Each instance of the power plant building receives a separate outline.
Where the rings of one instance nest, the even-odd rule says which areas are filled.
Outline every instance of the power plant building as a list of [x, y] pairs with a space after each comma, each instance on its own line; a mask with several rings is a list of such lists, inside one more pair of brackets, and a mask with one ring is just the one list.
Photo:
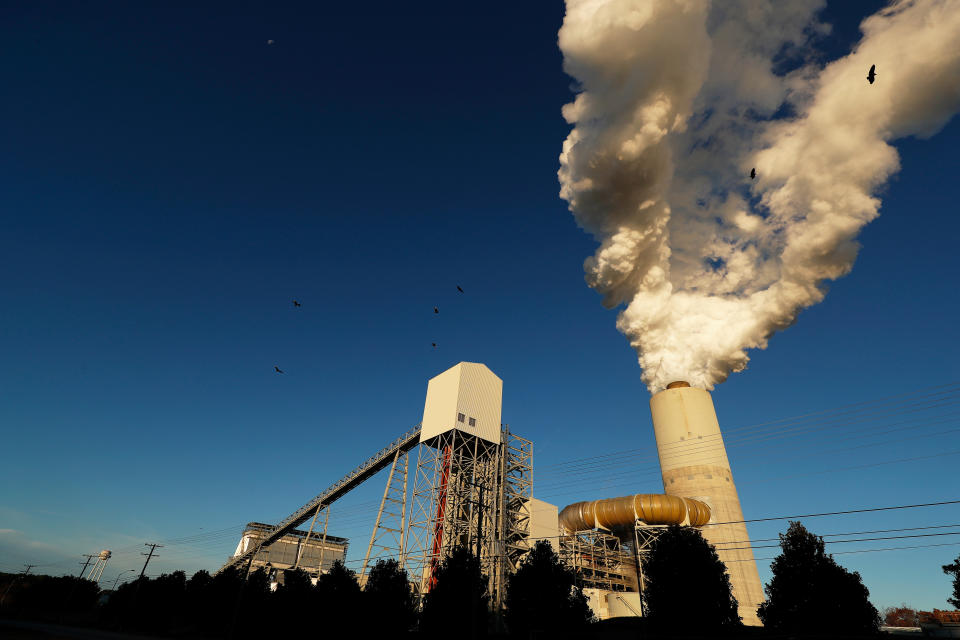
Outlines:
[[[250, 566], [251, 570], [264, 569], [271, 572], [299, 568], [315, 578], [320, 574], [328, 572], [336, 560], [345, 561], [349, 541], [345, 538], [314, 532], [310, 532], [294, 529], [273, 543], [258, 550]], [[247, 523], [233, 557], [241, 556], [249, 550], [257, 549], [262, 540], [275, 528], [271, 525], [257, 522]]]
[[[533, 443], [512, 433], [501, 421], [503, 381], [482, 363], [461, 362], [428, 381], [422, 421], [362, 463], [276, 526], [250, 522], [232, 558], [224, 565], [269, 569], [281, 579], [283, 569], [301, 568], [316, 577], [347, 556], [347, 539], [326, 535], [331, 503], [383, 470], [389, 469], [380, 507], [359, 573], [361, 585], [377, 558], [394, 557], [407, 570], [414, 593], [423, 598], [434, 586], [437, 566], [457, 547], [466, 546], [476, 554], [487, 577], [491, 606], [502, 608], [507, 579], [536, 541], [547, 540], [563, 561], [573, 568], [597, 618], [643, 615], [644, 564], [652, 543], [671, 525], [696, 527], [716, 549], [727, 570], [743, 623], [759, 626], [756, 610], [764, 597], [710, 393], [677, 381], [651, 397], [650, 406], [665, 492], [588, 500], [561, 508], [533, 497]], [[294, 528], [310, 521], [308, 532]]]

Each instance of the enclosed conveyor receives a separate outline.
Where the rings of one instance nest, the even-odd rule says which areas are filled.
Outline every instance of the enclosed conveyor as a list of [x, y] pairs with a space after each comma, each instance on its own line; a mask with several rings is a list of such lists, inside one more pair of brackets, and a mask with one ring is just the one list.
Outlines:
[[710, 507], [702, 501], [690, 498], [660, 494], [636, 494], [628, 496], [575, 503], [567, 506], [559, 513], [559, 521], [562, 528], [569, 532], [597, 529], [612, 530], [625, 527], [633, 527], [637, 521], [652, 525], [680, 525], [701, 526], [709, 522], [711, 515]]

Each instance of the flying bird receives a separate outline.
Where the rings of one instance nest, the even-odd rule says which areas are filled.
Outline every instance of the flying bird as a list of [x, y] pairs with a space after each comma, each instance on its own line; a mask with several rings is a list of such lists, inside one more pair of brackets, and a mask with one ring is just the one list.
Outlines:
[[273, 45], [275, 41], [272, 39], [268, 39], [267, 42], [268, 45]]
[[435, 348], [437, 347], [437, 343], [432, 343], [432, 347]]
[[752, 168], [750, 174], [750, 176], [751, 180], [755, 179], [756, 175], [756, 169], [754, 168]]
[[464, 290], [458, 285], [456, 288], [460, 293], [464, 293]]
[[866, 77], [868, 81], [871, 85], [874, 83], [876, 76], [875, 69], [876, 65], [875, 64], [870, 67], [867, 77]]
[[295, 308], [299, 308], [303, 305], [296, 300], [292, 300], [292, 304], [293, 304]]
[[274, 368], [277, 373], [281, 374], [285, 373], [277, 366], [274, 367]]
[[435, 314], [439, 314], [439, 310], [438, 307], [435, 306], [434, 308], [434, 312]]

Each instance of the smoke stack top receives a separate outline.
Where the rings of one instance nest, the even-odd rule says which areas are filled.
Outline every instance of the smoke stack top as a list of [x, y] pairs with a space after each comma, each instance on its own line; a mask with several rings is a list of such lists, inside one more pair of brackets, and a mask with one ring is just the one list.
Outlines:
[[667, 389], [682, 388], [689, 388], [690, 384], [685, 381], [675, 381], [670, 383], [666, 387]]
[[[878, 192], [899, 166], [898, 153], [889, 141], [908, 136], [931, 137], [960, 109], [956, 78], [960, 78], [960, 11], [944, 0], [896, 0], [861, 23], [862, 38], [851, 54], [820, 67], [810, 44], [830, 29], [818, 19], [823, 0], [785, 4], [764, 0], [745, 0], [711, 3], [680, 0], [568, 0], [558, 40], [566, 72], [576, 80], [577, 96], [561, 112], [572, 128], [560, 154], [560, 192], [581, 227], [594, 236], [600, 245], [584, 264], [587, 283], [601, 294], [607, 308], [622, 307], [616, 324], [637, 352], [645, 383], [653, 393], [680, 379], [706, 391], [748, 365], [748, 349], [765, 348], [769, 337], [793, 323], [801, 310], [823, 300], [825, 282], [847, 275], [856, 259], [859, 231], [879, 214]], [[863, 76], [872, 65], [882, 72], [871, 86]]]

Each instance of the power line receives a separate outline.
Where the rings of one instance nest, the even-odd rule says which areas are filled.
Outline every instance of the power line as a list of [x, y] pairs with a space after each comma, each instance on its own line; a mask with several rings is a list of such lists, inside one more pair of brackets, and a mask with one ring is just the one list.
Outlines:
[[[867, 538], [860, 538], [845, 540], [825, 540], [823, 544], [839, 544], [855, 542], [867, 542], [898, 539], [915, 538], [930, 537], [954, 535], [960, 535], [960, 530], [953, 532], [903, 535]], [[743, 550], [763, 548], [775, 548], [781, 545], [751, 545], [742, 547], [725, 547], [721, 549], [717, 551]]]
[[[659, 472], [659, 465], [655, 460], [655, 456], [647, 455], [639, 458], [649, 460], [649, 462], [639, 465], [634, 461], [628, 460], [607, 461], [600, 466], [594, 466], [596, 462], [578, 469], [573, 469], [544, 474], [538, 474], [538, 479], [542, 481], [544, 476], [551, 478], [557, 475], [560, 482], [552, 482], [545, 485], [552, 488], [564, 486], [563, 479], [568, 479], [572, 477], [602, 473], [608, 478], [613, 477], [623, 477], [625, 473], [619, 472], [611, 475], [611, 469], [629, 466], [634, 467], [626, 474], [634, 474], [641, 470], [647, 469], [653, 474]], [[914, 441], [919, 438], [939, 436], [958, 431], [958, 428], [929, 434], [915, 435], [898, 439], [882, 440], [855, 445], [851, 447], [838, 447], [830, 449], [819, 448], [818, 454], [837, 453], [868, 447], [890, 444], [902, 440]], [[896, 423], [909, 425], [870, 435], [880, 435], [894, 431], [915, 430], [935, 425], [954, 421], [940, 416], [932, 416], [921, 420], [907, 421]], [[707, 450], [702, 449], [688, 452], [691, 455], [706, 454]], [[796, 447], [789, 452], [791, 458], [795, 456]], [[764, 449], [769, 449], [770, 445], [759, 449], [754, 449], [755, 452]], [[689, 464], [694, 464], [695, 460], [688, 460]], [[734, 443], [729, 448], [733, 448], [738, 445]], [[544, 484], [540, 482], [538, 486], [543, 488]], [[674, 454], [673, 458], [679, 457], [679, 454]]]
[[[776, 478], [791, 478], [804, 477], [887, 465], [948, 456], [960, 454], [960, 449], [923, 456], [906, 457], [859, 465], [848, 465], [801, 473], [791, 474], [783, 474], [775, 476], [765, 476], [765, 481]], [[582, 486], [583, 482], [574, 480], [550, 485], [538, 485], [539, 496], [560, 496], [572, 493], [571, 491], [550, 493], [549, 489], [560, 489], [572, 486]], [[659, 469], [651, 469], [646, 471], [631, 472], [608, 476], [607, 480], [615, 478], [629, 478], [633, 479], [660, 474]], [[635, 483], [626, 481], [616, 484], [608, 485], [604, 488], [611, 489], [615, 487], [632, 485]], [[740, 481], [739, 485], [743, 486], [749, 484]]]
[[[960, 527], [960, 524], [949, 524], [947, 525], [931, 525], [927, 526], [874, 530], [848, 532], [821, 534], [815, 534], [822, 538], [855, 535], [864, 535], [878, 533], [925, 530], [956, 527]], [[779, 538], [764, 538], [754, 539], [750, 542], [777, 541], [781, 539]], [[749, 541], [728, 541], [726, 542], [719, 542], [713, 543], [714, 545], [725, 544], [741, 544]]]
[[[612, 467], [636, 463], [629, 460], [616, 461], [610, 460], [597, 460], [593, 462], [578, 463], [575, 459], [562, 464], [570, 468], [559, 468], [541, 473], [540, 477], [559, 475], [567, 476], [588, 474], [600, 471], [606, 472]], [[723, 442], [711, 442], [707, 439], [717, 436], [705, 436], [703, 440], [690, 440], [675, 444], [685, 446], [684, 451], [670, 451], [670, 445], [665, 445], [664, 460], [673, 461], [685, 457], [708, 454], [724, 447]], [[944, 415], [937, 415], [897, 422], [887, 426], [908, 425], [884, 431], [877, 432], [876, 424], [870, 427], [868, 438], [897, 431], [922, 428], [928, 426], [950, 422], [949, 418], [960, 414], [960, 412], [952, 412]], [[604, 458], [636, 458], [649, 461], [645, 466], [659, 466], [659, 453], [652, 453], [650, 448], [632, 449], [605, 454]], [[730, 449], [757, 444], [759, 440], [746, 441], [728, 438], [726, 448]], [[767, 437], [763, 441], [803, 435], [797, 433]], [[818, 430], [839, 426], [832, 422], [816, 428]], [[839, 448], [828, 450], [832, 452], [850, 450], [850, 448]], [[759, 449], [770, 449], [773, 445], [763, 445]], [[869, 443], [861, 446], [873, 446], [881, 443]], [[691, 459], [690, 464], [695, 464]]]
[[[952, 546], [960, 545], [960, 542], [951, 542], [949, 543], [937, 543], [921, 545], [913, 545], [883, 548], [851, 550], [844, 551], [832, 552], [832, 555], [840, 555], [891, 551], [902, 550], [908, 550], [926, 548]], [[731, 559], [726, 561], [726, 563], [741, 562], [751, 561], [748, 559]], [[773, 557], [755, 558], [754, 561], [774, 560], [778, 557]]]
[[[746, 431], [755, 431], [765, 427], [768, 431], [771, 427], [782, 430], [789, 428], [795, 430], [797, 426], [812, 417], [821, 416], [817, 430], [844, 424], [850, 424], [857, 420], [861, 421], [867, 416], [878, 414], [890, 416], [889, 410], [885, 412], [875, 411], [877, 407], [892, 405], [904, 405], [900, 410], [909, 409], [911, 413], [918, 411], [917, 406], [924, 403], [915, 401], [921, 399], [947, 395], [947, 398], [939, 398], [920, 410], [926, 410], [942, 406], [944, 400], [953, 400], [960, 391], [960, 382], [958, 382], [887, 397], [824, 410], [757, 424], [725, 429], [722, 431], [728, 438], [728, 444], [740, 443], [745, 440], [747, 436], [728, 436]], [[645, 449], [627, 449], [581, 458], [576, 458], [540, 467], [542, 473], [551, 474], [553, 469], [593, 462], [602, 464], [605, 459], [622, 455], [650, 451]], [[842, 409], [870, 404], [865, 409], [875, 409], [872, 413], [860, 416], [852, 415], [857, 411], [838, 412]], [[951, 389], [922, 395], [917, 395], [932, 389], [947, 389]], [[881, 402], [893, 398], [906, 398], [901, 402]], [[847, 416], [847, 422], [836, 421], [840, 416]], [[834, 417], [824, 414], [837, 413]], [[949, 405], [958, 404], [952, 401]], [[834, 420], [828, 423], [824, 420]]]
[[[960, 504], [960, 499], [944, 501], [868, 508], [830, 512], [769, 517], [746, 520], [707, 523], [704, 527], [709, 526], [783, 520], [789, 520], [803, 518], [845, 515], [859, 513], [887, 511]], [[565, 537], [573, 534], [562, 534], [554, 536], [536, 536], [536, 539], [552, 539]], [[831, 534], [834, 535], [854, 535], [854, 533], [846, 534]], [[942, 525], [946, 527], [959, 525]]]
[[830, 512], [771, 517], [713, 523], [709, 523], [703, 526], [713, 526], [731, 524], [783, 520], [853, 514], [858, 513], [876, 512], [885, 511], [940, 506], [954, 504], [960, 504], [960, 500], [949, 500], [945, 501], [879, 507], [858, 509]]

